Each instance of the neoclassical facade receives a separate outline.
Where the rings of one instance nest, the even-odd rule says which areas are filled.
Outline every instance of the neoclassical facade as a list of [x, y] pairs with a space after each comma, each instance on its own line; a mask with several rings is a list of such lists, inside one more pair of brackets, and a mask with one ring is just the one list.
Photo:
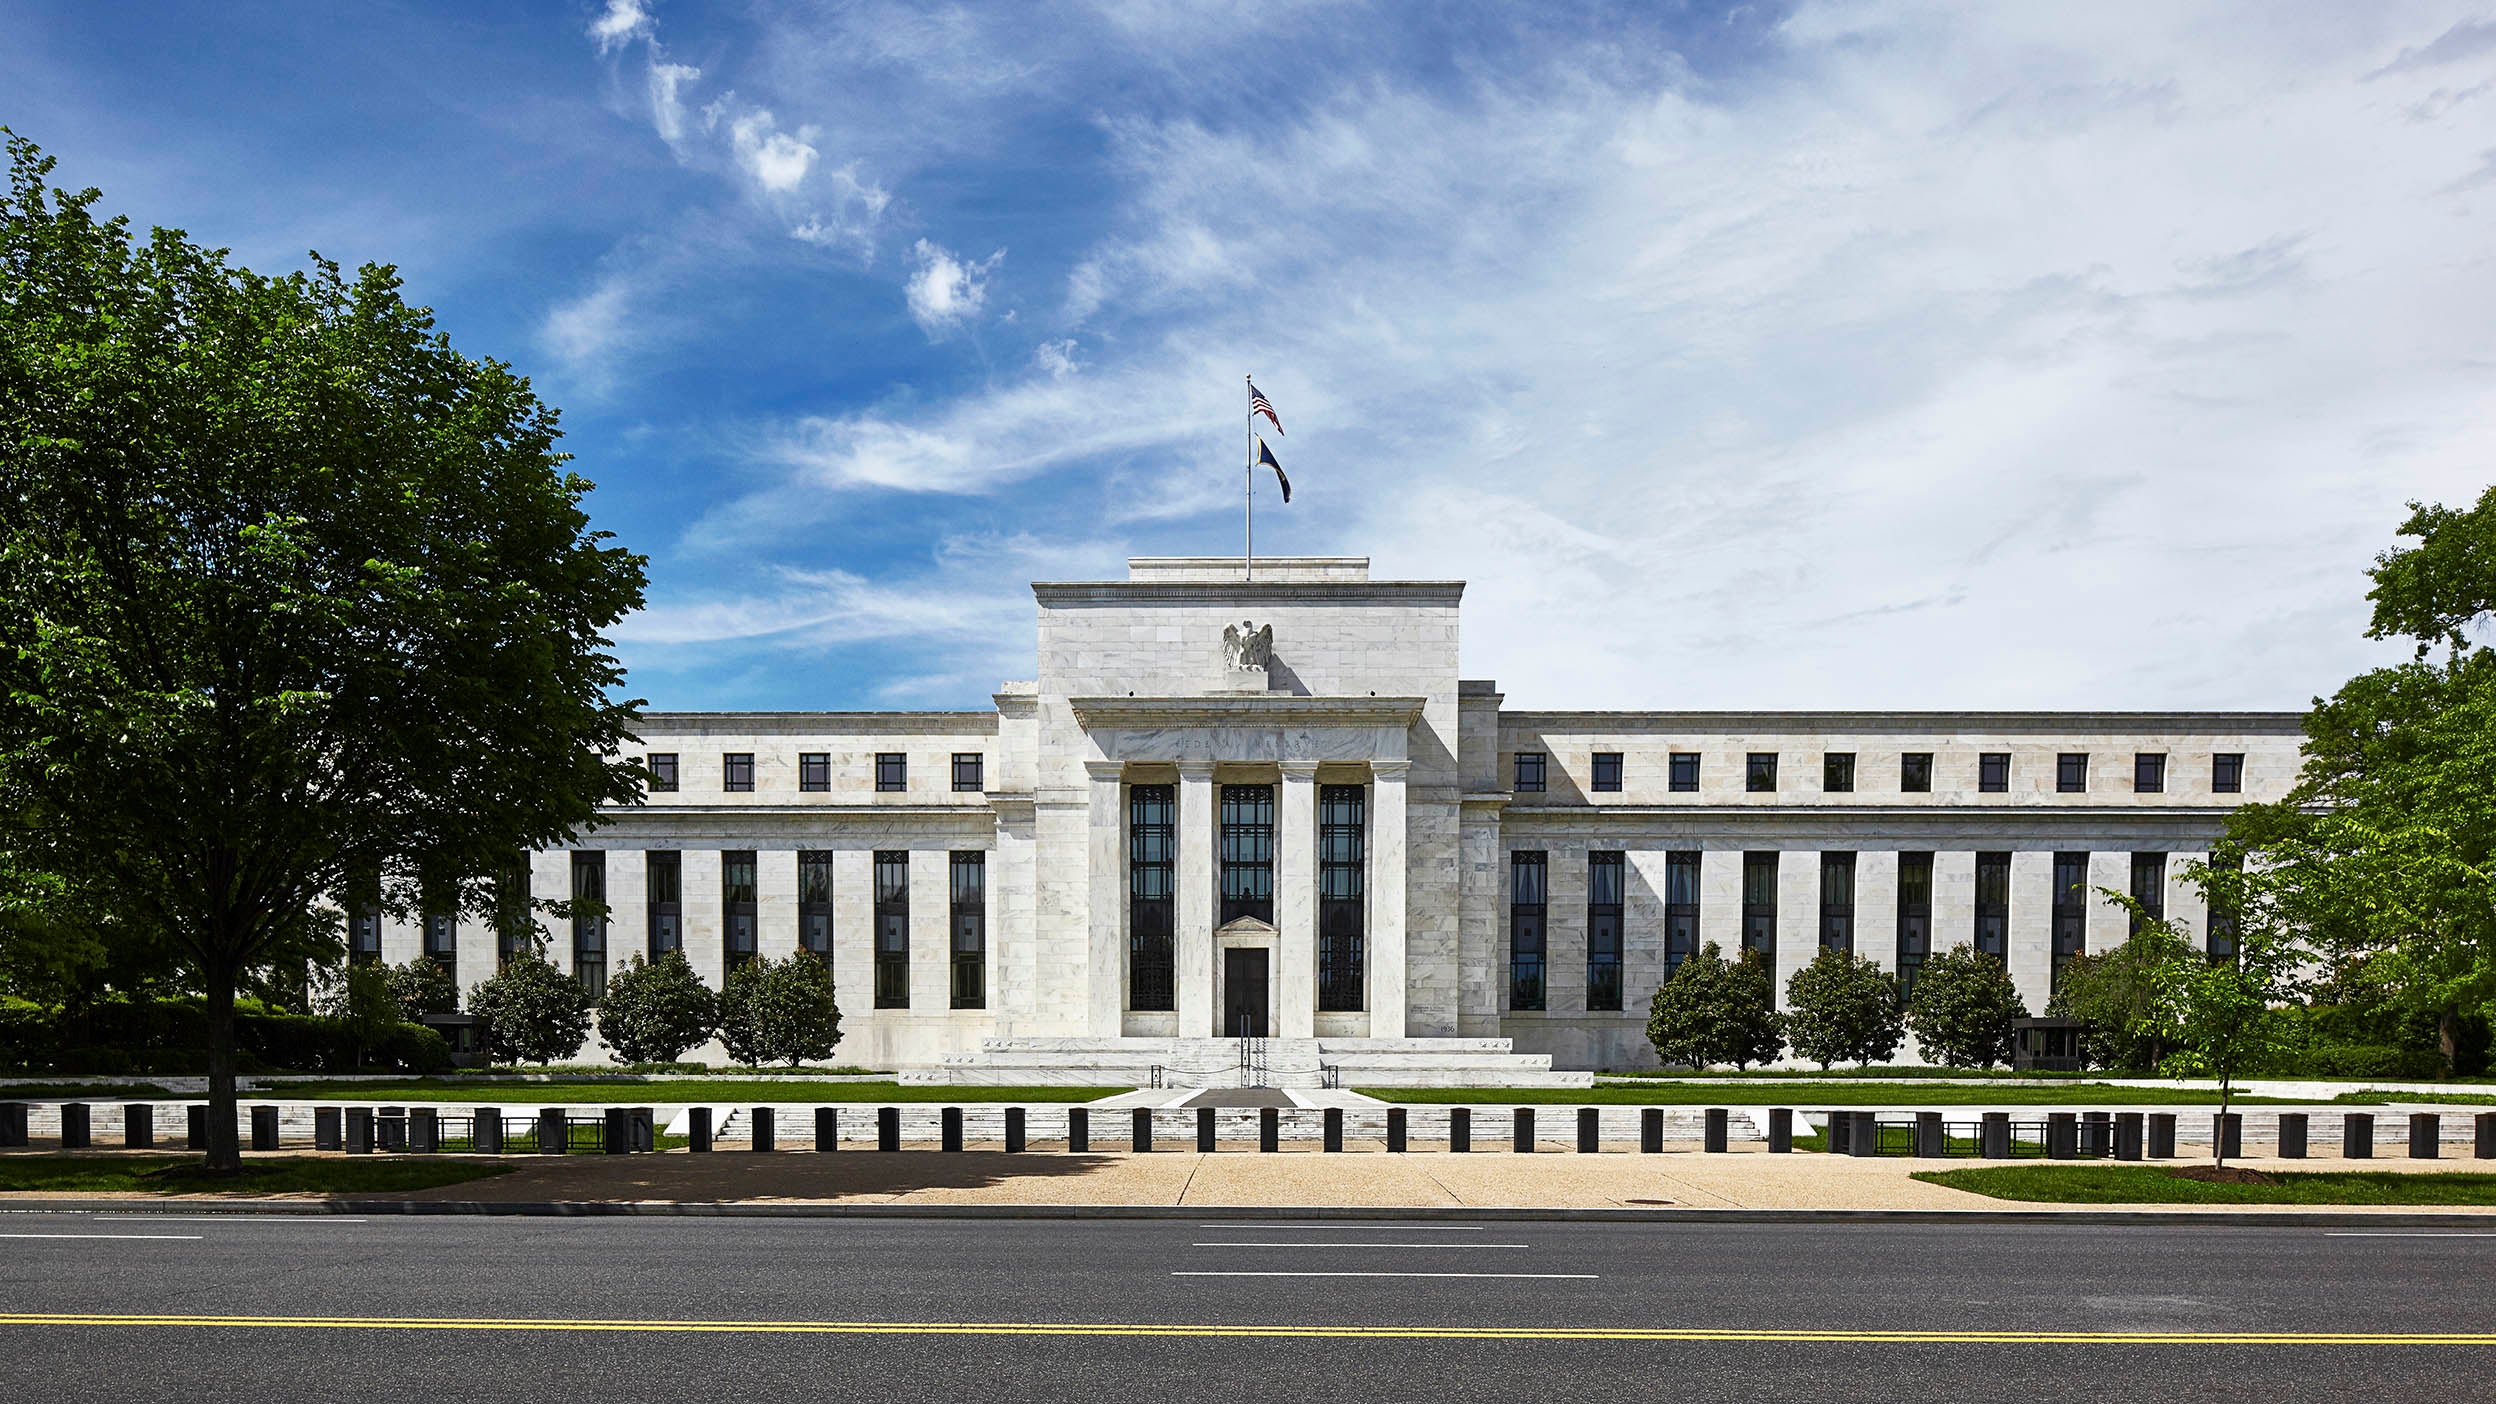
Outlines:
[[[1037, 676], [1005, 685], [977, 712], [652, 713], [639, 741], [662, 786], [570, 849], [533, 856], [533, 896], [602, 898], [611, 916], [546, 931], [550, 953], [593, 985], [630, 955], [677, 947], [713, 982], [748, 955], [813, 951], [831, 963], [843, 1013], [842, 1061], [918, 1070], [1040, 1058], [1033, 1050], [1169, 1049], [1241, 1034], [1315, 1042], [1335, 1062], [1382, 1050], [1518, 1051], [1565, 1070], [1651, 1066], [1644, 1012], [1657, 983], [1701, 944], [1763, 950], [1784, 982], [1824, 944], [1845, 945], [1909, 976], [1927, 955], [1970, 942], [2002, 955], [2032, 1007], [2041, 1010], [2062, 959], [2122, 941], [2128, 918], [2095, 890], [2129, 890], [2204, 935], [2195, 889], [2181, 879], [2236, 804], [2284, 794], [2299, 763], [2298, 713], [1509, 712], [1495, 683], [1458, 677], [1460, 581], [1374, 581], [1361, 558], [1230, 559], [1137, 558], [1124, 581], [1037, 583]], [[436, 953], [473, 986], [497, 961], [491, 932], [449, 920], [381, 924], [386, 959]]]

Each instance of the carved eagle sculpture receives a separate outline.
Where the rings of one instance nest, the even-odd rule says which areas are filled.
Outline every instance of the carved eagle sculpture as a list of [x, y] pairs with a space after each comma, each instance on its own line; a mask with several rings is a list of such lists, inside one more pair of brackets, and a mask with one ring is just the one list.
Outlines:
[[1224, 638], [1227, 666], [1235, 670], [1265, 670], [1272, 652], [1272, 625], [1258, 626], [1244, 619], [1240, 624], [1225, 627]]

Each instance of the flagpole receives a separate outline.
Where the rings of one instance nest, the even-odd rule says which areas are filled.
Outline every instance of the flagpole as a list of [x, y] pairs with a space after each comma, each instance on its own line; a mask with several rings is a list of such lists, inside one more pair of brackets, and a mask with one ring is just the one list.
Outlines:
[[1253, 375], [1244, 377], [1252, 391], [1252, 406], [1246, 416], [1247, 439], [1244, 474], [1244, 520], [1243, 575], [1244, 581], [1253, 583], [1253, 490], [1255, 459], [1255, 442], [1253, 398]]

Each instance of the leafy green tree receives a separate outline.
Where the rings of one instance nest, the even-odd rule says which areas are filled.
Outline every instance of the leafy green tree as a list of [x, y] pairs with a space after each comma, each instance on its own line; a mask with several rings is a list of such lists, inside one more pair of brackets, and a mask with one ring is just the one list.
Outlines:
[[[2299, 994], [2303, 953], [2285, 931], [2263, 918], [2245, 925], [2240, 912], [2232, 913], [2233, 939], [2217, 954], [2197, 947], [2182, 926], [2144, 911], [2128, 894], [2107, 893], [2132, 911], [2139, 933], [2132, 940], [2152, 937], [2152, 949], [2164, 952], [2152, 971], [2156, 999], [2150, 1017], [2170, 1031], [2171, 1047], [2160, 1067], [2167, 1075], [2209, 1077], [2220, 1081], [2220, 1115], [2231, 1109], [2235, 1076], [2263, 1059], [2276, 1045], [2284, 1007]], [[2222, 896], [2242, 891], [2198, 864], [2186, 876]], [[2224, 1163], [2224, 1145], [2214, 1145], [2219, 1163]]]
[[352, 964], [334, 971], [316, 1002], [316, 1011], [339, 1021], [353, 1041], [357, 1066], [362, 1066], [368, 1052], [404, 1021], [386, 967], [376, 964]]
[[796, 1063], [828, 1056], [839, 1039], [839, 1018], [831, 976], [818, 956], [800, 951], [781, 961], [754, 958], [729, 974], [719, 1000], [719, 1035], [734, 1062], [755, 1066], [775, 1062]]
[[1916, 980], [1906, 1015], [1906, 1023], [1916, 1037], [1923, 1056], [1951, 1067], [1986, 1067], [2009, 1062], [2013, 1046], [2013, 1021], [2029, 1015], [2002, 960], [1964, 945], [1926, 959]]
[[[2121, 945], [2099, 956], [2076, 955], [2066, 964], [2045, 1012], [2050, 1016], [2083, 1020], [2088, 1026], [2083, 1040], [2090, 1063], [2103, 1068], [2144, 1072], [2157, 1070], [2174, 1046], [2175, 1029], [2161, 997], [2162, 974], [2175, 959], [2190, 952], [2188, 944], [2166, 922], [2147, 922]], [[2114, 894], [2116, 900], [2129, 902], [2128, 894]]]
[[490, 878], [520, 852], [565, 845], [607, 805], [637, 798], [641, 771], [617, 754], [637, 715], [600, 633], [641, 603], [644, 563], [588, 526], [584, 480], [564, 470], [555, 416], [507, 366], [458, 354], [384, 266], [261, 277], [162, 228], [145, 239], [92, 211], [100, 193], [48, 187], [52, 161], [12, 135], [9, 186], [0, 203], [0, 556], [0, 853], [10, 867], [52, 875], [126, 925], [106, 939], [163, 943], [204, 1002], [213, 1170], [235, 1171], [235, 993], [280, 966], [339, 951], [338, 924], [325, 907], [356, 873], [380, 872], [386, 909], [407, 911], [418, 871], [457, 888], [462, 909], [484, 910]]
[[1841, 1059], [1865, 1065], [1890, 1060], [1905, 1035], [1895, 978], [1874, 960], [1824, 946], [1810, 963], [1789, 979], [1783, 1030], [1797, 1057], [1815, 1061], [1824, 1071]]
[[1662, 1064], [1702, 1069], [1721, 1062], [1740, 1068], [1775, 1060], [1784, 1043], [1773, 1006], [1773, 982], [1765, 961], [1749, 951], [1738, 961], [1728, 962], [1717, 945], [1708, 942], [1699, 953], [1684, 960], [1669, 979], [1661, 984], [1651, 1002], [1648, 1036]]
[[495, 1057], [545, 1064], [575, 1055], [587, 1040], [591, 1026], [592, 1003], [578, 981], [537, 954], [516, 955], [496, 975], [480, 984], [469, 996], [470, 1012], [481, 1020]]
[[456, 979], [437, 960], [420, 956], [402, 965], [383, 967], [389, 990], [406, 1022], [419, 1023], [428, 1015], [457, 1013], [460, 992]]
[[699, 977], [680, 950], [670, 950], [649, 963], [636, 954], [609, 978], [598, 1012], [598, 1032], [620, 1062], [631, 1063], [669, 1063], [710, 1038], [719, 1022], [718, 996]]

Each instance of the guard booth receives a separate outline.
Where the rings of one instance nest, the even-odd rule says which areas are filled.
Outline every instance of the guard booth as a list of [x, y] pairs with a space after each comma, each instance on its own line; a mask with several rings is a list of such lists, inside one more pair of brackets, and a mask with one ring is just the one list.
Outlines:
[[2013, 1021], [2014, 1044], [2012, 1062], [2013, 1071], [2082, 1071], [2086, 1062], [2082, 1039], [2088, 1027], [2086, 1021], [2064, 1018], [2030, 1018]]
[[488, 1067], [489, 1063], [482, 1022], [477, 1016], [458, 1013], [428, 1014], [420, 1019], [423, 1025], [441, 1034], [448, 1046], [453, 1066], [464, 1069]]

